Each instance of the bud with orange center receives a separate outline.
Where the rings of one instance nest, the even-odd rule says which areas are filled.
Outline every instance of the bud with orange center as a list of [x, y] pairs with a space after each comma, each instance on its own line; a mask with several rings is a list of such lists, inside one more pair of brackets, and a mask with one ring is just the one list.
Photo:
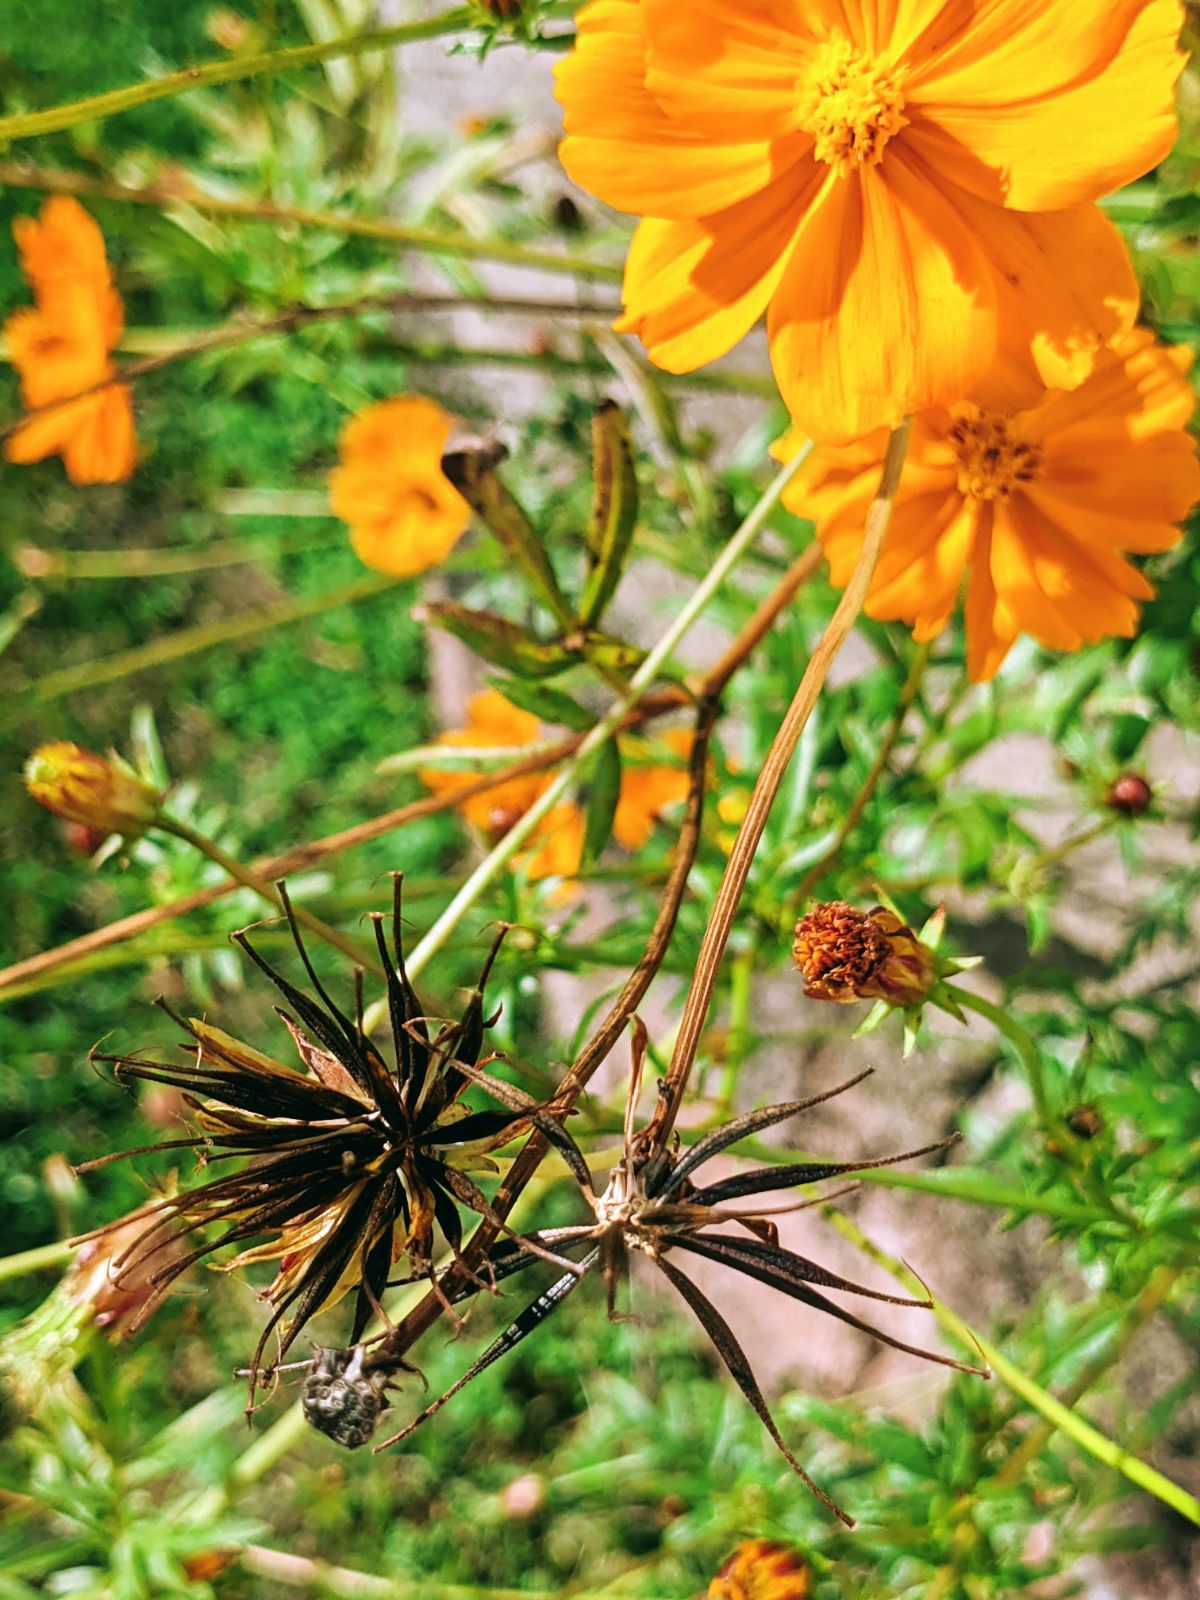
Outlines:
[[164, 793], [149, 784], [115, 754], [104, 757], [73, 742], [64, 740], [47, 743], [34, 750], [25, 764], [24, 779], [27, 790], [36, 801], [61, 819], [101, 833], [137, 837], [159, 819]]
[[707, 1589], [707, 1600], [807, 1600], [811, 1593], [812, 1567], [798, 1551], [782, 1543], [761, 1539], [752, 1539], [740, 1543], [721, 1565]]
[[918, 1006], [928, 998], [938, 977], [936, 956], [893, 911], [880, 905], [865, 913], [841, 901], [821, 903], [798, 920], [792, 954], [805, 982], [805, 994], [812, 998], [843, 1004], [871, 998], [902, 1008]]

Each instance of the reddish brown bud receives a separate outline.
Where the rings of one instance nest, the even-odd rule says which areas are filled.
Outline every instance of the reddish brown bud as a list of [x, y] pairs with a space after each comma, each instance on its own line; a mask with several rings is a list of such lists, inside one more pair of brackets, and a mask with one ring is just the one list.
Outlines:
[[56, 741], [39, 746], [28, 759], [23, 776], [29, 794], [39, 803], [64, 820], [99, 832], [102, 836], [117, 833], [136, 838], [159, 816], [163, 794], [142, 780], [134, 770], [116, 756], [103, 757], [70, 741]]
[[1130, 817], [1143, 815], [1149, 808], [1153, 799], [1153, 790], [1145, 778], [1137, 773], [1127, 772], [1121, 774], [1111, 783], [1104, 797], [1106, 805], [1111, 809]]
[[1089, 1140], [1098, 1136], [1103, 1130], [1104, 1124], [1101, 1114], [1094, 1105], [1085, 1104], [1072, 1109], [1067, 1118], [1067, 1124], [1078, 1137]]
[[916, 1006], [928, 997], [936, 978], [935, 956], [896, 915], [882, 906], [864, 913], [840, 901], [820, 904], [798, 921], [792, 952], [809, 997], [842, 1003], [865, 999], [881, 999], [900, 1007]]
[[740, 1543], [726, 1559], [712, 1580], [707, 1591], [708, 1600], [807, 1600], [811, 1593], [811, 1567], [799, 1552], [784, 1544], [761, 1539], [754, 1539]]

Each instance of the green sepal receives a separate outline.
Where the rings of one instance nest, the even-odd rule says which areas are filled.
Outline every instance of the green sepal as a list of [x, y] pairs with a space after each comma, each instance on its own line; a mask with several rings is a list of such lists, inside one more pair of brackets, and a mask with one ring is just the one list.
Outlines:
[[572, 608], [559, 586], [544, 545], [523, 509], [501, 481], [495, 470], [499, 455], [496, 448], [477, 447], [448, 453], [442, 460], [443, 473], [467, 501], [563, 628], [570, 629], [575, 621]]
[[623, 572], [637, 521], [639, 492], [628, 421], [613, 401], [605, 401], [597, 408], [592, 420], [593, 462], [593, 504], [586, 537], [589, 568], [579, 607], [579, 619], [589, 628], [597, 622], [612, 599]]
[[578, 647], [579, 652], [589, 664], [615, 671], [624, 672], [635, 670], [645, 658], [645, 652], [613, 636], [601, 633], [589, 632], [581, 638], [577, 636], [564, 642], [573, 647]]
[[454, 635], [484, 659], [522, 678], [535, 679], [553, 676], [578, 663], [578, 655], [556, 644], [546, 644], [532, 638], [522, 628], [492, 613], [472, 609], [453, 602], [434, 602], [414, 608], [413, 615], [416, 620], [430, 623]]

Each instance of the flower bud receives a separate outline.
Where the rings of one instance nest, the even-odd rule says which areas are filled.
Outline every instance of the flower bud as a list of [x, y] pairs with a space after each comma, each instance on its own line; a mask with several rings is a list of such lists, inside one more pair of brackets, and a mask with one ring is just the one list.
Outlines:
[[1145, 778], [1135, 772], [1123, 772], [1111, 783], [1104, 797], [1104, 803], [1111, 809], [1129, 817], [1142, 816], [1149, 808], [1153, 799], [1153, 790]]
[[490, 18], [501, 22], [514, 20], [520, 16], [524, 5], [524, 0], [475, 0], [479, 6]]
[[83, 1241], [63, 1281], [63, 1292], [70, 1303], [89, 1308], [94, 1325], [115, 1343], [140, 1328], [157, 1307], [171, 1286], [169, 1277], [159, 1278], [159, 1270], [182, 1259], [186, 1248], [177, 1238], [170, 1239], [163, 1250], [147, 1259], [126, 1262], [132, 1248], [152, 1224], [153, 1219], [143, 1210], [126, 1216]]
[[762, 1539], [752, 1539], [739, 1544], [726, 1559], [712, 1580], [707, 1591], [708, 1600], [807, 1600], [811, 1592], [811, 1567], [799, 1552], [784, 1544]]
[[917, 1006], [927, 999], [937, 978], [935, 954], [891, 911], [880, 905], [865, 913], [839, 901], [819, 904], [797, 922], [792, 955], [805, 981], [805, 994], [812, 998], [848, 1004], [861, 999], [883, 1000], [897, 1007]]
[[106, 834], [118, 833], [134, 838], [155, 822], [160, 812], [163, 794], [142, 780], [137, 773], [117, 756], [103, 757], [70, 741], [56, 741], [39, 746], [27, 760], [23, 776], [28, 791], [35, 800], [63, 820]]

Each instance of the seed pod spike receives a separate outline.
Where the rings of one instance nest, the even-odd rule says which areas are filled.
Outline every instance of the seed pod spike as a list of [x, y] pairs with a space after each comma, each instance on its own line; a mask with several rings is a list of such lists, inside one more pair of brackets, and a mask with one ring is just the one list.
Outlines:
[[404, 1428], [375, 1447], [377, 1453], [403, 1440], [440, 1410], [445, 1404], [488, 1367], [519, 1344], [553, 1313], [596, 1263], [597, 1255], [594, 1250], [581, 1264], [582, 1275], [565, 1274], [527, 1306], [492, 1343], [463, 1375]]
[[734, 1334], [719, 1312], [693, 1282], [663, 1258], [658, 1258], [657, 1265], [697, 1317], [733, 1379], [762, 1422], [788, 1463], [814, 1495], [849, 1528], [855, 1527], [854, 1520], [831, 1499], [808, 1475], [783, 1440], [756, 1379]]

